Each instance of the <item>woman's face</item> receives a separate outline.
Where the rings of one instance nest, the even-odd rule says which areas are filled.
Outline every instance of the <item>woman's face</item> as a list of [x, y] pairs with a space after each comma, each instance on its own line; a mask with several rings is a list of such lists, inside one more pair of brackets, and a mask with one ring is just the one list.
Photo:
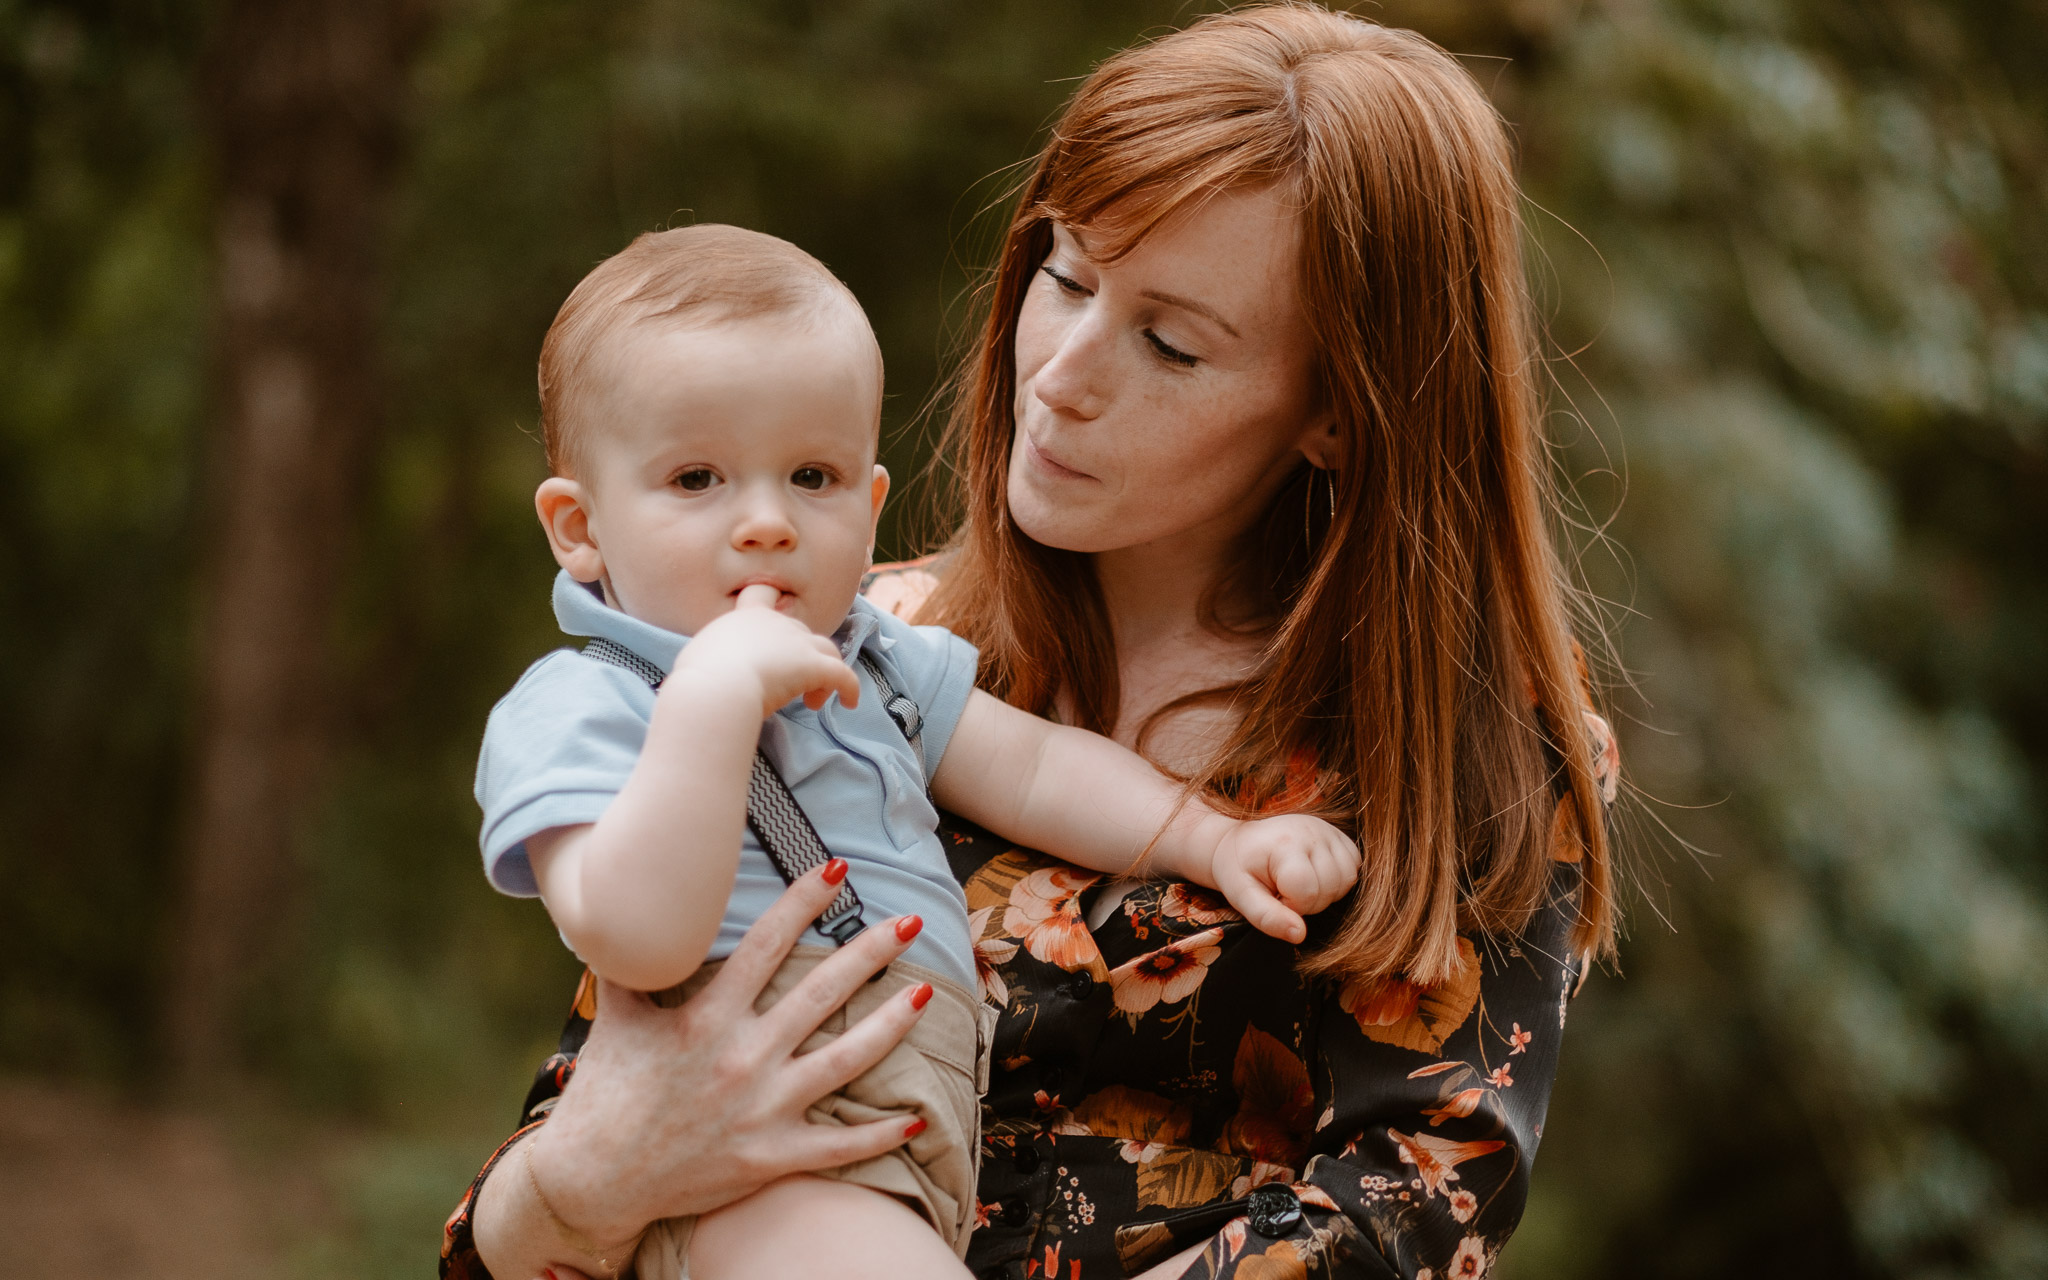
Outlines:
[[1077, 552], [1110, 552], [1170, 539], [1223, 545], [1248, 526], [1304, 454], [1327, 465], [1329, 431], [1316, 409], [1311, 376], [1311, 340], [1297, 291], [1298, 219], [1275, 189], [1227, 192], [1158, 227], [1117, 263], [1091, 263], [1087, 232], [1055, 224], [1053, 245], [1022, 302], [1016, 334], [1016, 430], [1008, 469], [1008, 504], [1023, 533], [1043, 544]]

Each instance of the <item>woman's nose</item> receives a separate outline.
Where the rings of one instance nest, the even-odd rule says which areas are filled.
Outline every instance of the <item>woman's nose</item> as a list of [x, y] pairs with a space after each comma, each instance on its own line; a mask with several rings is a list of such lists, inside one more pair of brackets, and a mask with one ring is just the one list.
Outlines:
[[753, 492], [746, 495], [739, 517], [731, 533], [734, 548], [742, 550], [787, 550], [796, 547], [797, 531], [786, 505], [777, 493]]
[[1108, 401], [1106, 390], [1108, 345], [1101, 325], [1090, 313], [1076, 317], [1059, 337], [1057, 347], [1032, 378], [1032, 392], [1049, 409], [1086, 420], [1099, 416]]

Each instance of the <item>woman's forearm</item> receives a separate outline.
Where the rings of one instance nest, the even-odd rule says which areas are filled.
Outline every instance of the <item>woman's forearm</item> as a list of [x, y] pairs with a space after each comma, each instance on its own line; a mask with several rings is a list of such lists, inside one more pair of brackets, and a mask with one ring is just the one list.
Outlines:
[[508, 1147], [479, 1187], [472, 1210], [471, 1230], [477, 1253], [493, 1276], [511, 1280], [532, 1280], [554, 1265], [563, 1263], [580, 1268], [592, 1260], [569, 1258], [525, 1173], [530, 1144], [538, 1138], [538, 1130], [521, 1137]]

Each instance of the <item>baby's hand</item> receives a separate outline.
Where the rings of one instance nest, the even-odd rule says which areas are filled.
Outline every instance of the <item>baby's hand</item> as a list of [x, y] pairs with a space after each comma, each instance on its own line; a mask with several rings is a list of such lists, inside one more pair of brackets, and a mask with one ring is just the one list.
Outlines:
[[780, 593], [772, 586], [757, 583], [740, 591], [736, 608], [705, 625], [683, 650], [675, 672], [703, 672], [734, 683], [751, 679], [759, 682], [764, 718], [798, 696], [815, 711], [835, 692], [848, 707], [858, 704], [859, 679], [829, 639], [814, 634], [798, 620], [773, 609]]
[[1256, 929], [1296, 944], [1306, 939], [1305, 916], [1313, 915], [1343, 896], [1356, 881], [1361, 855], [1352, 840], [1323, 820], [1301, 815], [1284, 815], [1238, 823], [1218, 844], [1212, 865], [1216, 886]]

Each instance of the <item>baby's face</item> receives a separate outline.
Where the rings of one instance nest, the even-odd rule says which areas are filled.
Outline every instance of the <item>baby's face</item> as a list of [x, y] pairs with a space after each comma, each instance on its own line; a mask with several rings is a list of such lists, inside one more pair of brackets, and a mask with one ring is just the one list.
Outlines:
[[808, 321], [777, 317], [683, 329], [643, 324], [630, 329], [604, 358], [585, 423], [583, 481], [589, 528], [613, 604], [638, 618], [687, 635], [734, 607], [740, 589], [767, 582], [783, 593], [777, 606], [820, 634], [831, 634], [848, 612], [867, 564], [888, 476], [873, 460], [881, 388], [871, 340], [858, 319], [836, 313]]

